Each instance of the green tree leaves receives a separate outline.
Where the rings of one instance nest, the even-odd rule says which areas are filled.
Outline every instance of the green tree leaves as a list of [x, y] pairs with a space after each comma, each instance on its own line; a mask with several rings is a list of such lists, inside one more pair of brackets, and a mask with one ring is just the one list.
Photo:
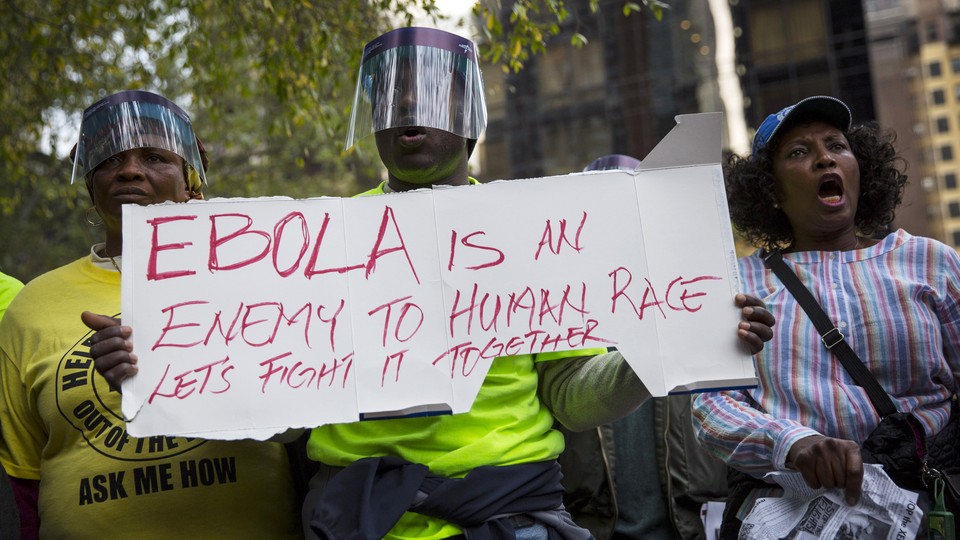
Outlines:
[[[502, 66], [504, 72], [519, 71], [532, 55], [544, 52], [549, 38], [558, 35], [562, 24], [569, 22], [571, 15], [562, 0], [490, 0], [475, 3], [473, 14], [482, 22], [480, 26], [485, 38], [481, 49], [485, 60]], [[662, 19], [662, 11], [670, 6], [664, 0], [641, 0], [643, 5], [650, 9], [658, 20]], [[622, 11], [625, 16], [641, 9], [640, 3], [624, 1]], [[578, 48], [587, 45], [586, 37], [575, 31], [570, 43]], [[600, 8], [600, 0], [580, 0], [589, 2], [590, 11], [595, 12]], [[504, 19], [509, 24], [503, 25]]]
[[[368, 147], [342, 156], [342, 139], [361, 49], [365, 43], [398, 23], [411, 23], [415, 14], [434, 9], [432, 0], [385, 0], [348, 2], [339, 0], [265, 0], [253, 2], [230, 2], [215, 0], [168, 0], [153, 2], [118, 2], [111, 0], [13, 0], [0, 4], [0, 16], [6, 22], [0, 34], [0, 70], [8, 84], [0, 85], [4, 113], [0, 136], [0, 269], [24, 280], [83, 255], [103, 232], [84, 224], [84, 209], [90, 206], [84, 186], [68, 184], [72, 166], [66, 154], [73, 140], [82, 110], [103, 96], [124, 89], [148, 89], [168, 96], [190, 112], [198, 134], [205, 142], [212, 161], [207, 196], [289, 195], [293, 196], [348, 195], [374, 183], [381, 173], [376, 156]], [[69, 128], [63, 131], [54, 125], [57, 117]]]
[[[102, 241], [102, 231], [87, 224], [84, 218], [90, 203], [83, 184], [69, 185], [72, 167], [67, 151], [72, 145], [83, 109], [101, 97], [127, 88], [157, 91], [187, 109], [211, 156], [206, 197], [277, 195], [300, 196], [346, 196], [376, 184], [382, 170], [371, 140], [344, 154], [342, 148], [362, 45], [388, 29], [438, 16], [435, 0], [255, 0], [241, 3], [222, 0], [10, 0], [0, 3], [0, 51], [2, 117], [0, 135], [0, 270], [25, 280], [84, 255], [94, 241]], [[486, 38], [481, 44], [482, 53], [508, 69], [519, 70], [530, 55], [542, 52], [549, 37], [557, 34], [569, 14], [561, 0], [520, 0], [516, 2], [475, 4], [474, 13]], [[665, 6], [658, 0], [642, 0], [655, 14]], [[639, 9], [639, 3], [625, 2], [624, 14]], [[574, 44], [585, 45], [583, 36], [573, 35]], [[503, 9], [509, 9], [506, 26], [501, 24]], [[595, 10], [600, 0], [584, 0]]]

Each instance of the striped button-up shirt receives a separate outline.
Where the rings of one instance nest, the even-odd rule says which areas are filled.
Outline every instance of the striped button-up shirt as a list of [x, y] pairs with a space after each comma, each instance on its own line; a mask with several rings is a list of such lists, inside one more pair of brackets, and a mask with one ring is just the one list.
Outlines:
[[[801, 252], [784, 254], [784, 260], [810, 290], [852, 348], [893, 399], [899, 411], [913, 411], [929, 434], [935, 434], [946, 424], [950, 411], [950, 398], [957, 390], [960, 371], [960, 258], [952, 248], [929, 238], [915, 237], [901, 230], [890, 234], [874, 247], [844, 252]], [[744, 292], [762, 298], [776, 318], [773, 338], [754, 359], [759, 385], [756, 389], [703, 394], [694, 399], [694, 422], [700, 442], [737, 469], [758, 473], [785, 468], [786, 455], [792, 444], [803, 437], [818, 434], [862, 442], [880, 421], [864, 389], [856, 384], [834, 353], [827, 349], [805, 311], [756, 253], [739, 261]]]

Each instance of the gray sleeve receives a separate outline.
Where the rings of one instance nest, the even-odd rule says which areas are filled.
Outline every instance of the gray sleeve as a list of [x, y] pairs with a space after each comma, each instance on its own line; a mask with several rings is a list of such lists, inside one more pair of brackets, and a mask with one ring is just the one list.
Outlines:
[[573, 357], [536, 363], [539, 376], [538, 395], [559, 422], [572, 431], [581, 431], [611, 422], [635, 410], [651, 396], [649, 392], [620, 353], [613, 352], [594, 356]]

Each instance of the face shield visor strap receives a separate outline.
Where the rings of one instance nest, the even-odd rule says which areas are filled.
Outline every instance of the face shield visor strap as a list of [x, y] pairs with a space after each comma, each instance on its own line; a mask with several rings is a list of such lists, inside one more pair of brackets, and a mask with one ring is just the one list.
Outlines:
[[384, 35], [367, 45], [358, 77], [350, 125], [345, 142], [345, 150], [372, 133], [392, 128], [418, 126], [443, 130], [468, 139], [478, 139], [486, 125], [486, 108], [481, 74], [476, 61], [476, 46], [469, 40], [440, 30], [420, 28], [403, 28]]
[[158, 95], [141, 91], [128, 91], [112, 95], [96, 103], [84, 111], [75, 157], [71, 183], [87, 175], [105, 160], [118, 153], [137, 148], [154, 147], [172, 152], [183, 158], [188, 166], [196, 171], [201, 181], [206, 180], [195, 135], [189, 118], [185, 112], [169, 100]]

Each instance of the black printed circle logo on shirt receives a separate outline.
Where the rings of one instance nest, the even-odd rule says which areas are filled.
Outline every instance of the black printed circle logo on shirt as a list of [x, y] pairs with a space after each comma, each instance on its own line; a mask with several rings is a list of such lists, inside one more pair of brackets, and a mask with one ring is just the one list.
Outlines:
[[137, 439], [128, 434], [120, 408], [120, 394], [110, 388], [108, 382], [94, 369], [94, 362], [89, 350], [91, 330], [61, 358], [57, 369], [56, 388], [57, 406], [62, 416], [76, 429], [81, 432], [90, 447], [101, 454], [114, 459], [128, 461], [145, 461], [163, 459], [182, 454], [203, 444], [206, 440], [191, 438], [157, 436]]

